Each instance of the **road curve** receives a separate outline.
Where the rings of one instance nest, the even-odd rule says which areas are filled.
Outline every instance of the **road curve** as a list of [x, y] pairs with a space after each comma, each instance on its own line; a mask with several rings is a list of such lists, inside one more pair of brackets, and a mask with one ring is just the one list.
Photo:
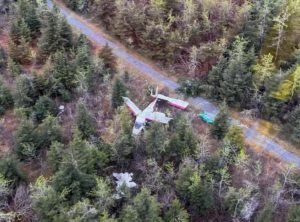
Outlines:
[[[113, 52], [124, 61], [132, 66], [144, 74], [168, 88], [172, 90], [178, 90], [179, 84], [171, 80], [160, 73], [144, 62], [126, 52], [125, 50], [112, 41], [106, 38], [99, 32], [93, 31], [91, 28], [81, 21], [75, 16], [67, 9], [59, 7], [61, 14], [66, 18], [70, 25], [79, 30], [89, 38], [96, 43], [102, 46], [106, 44], [113, 49]], [[262, 135], [253, 128], [243, 126], [246, 139], [259, 146], [263, 148], [267, 152], [272, 154], [289, 163], [294, 163], [300, 170], [300, 158], [294, 154], [286, 150], [281, 146], [273, 140]], [[190, 100], [192, 105], [203, 110], [203, 111], [214, 114], [218, 113], [218, 108], [213, 104], [207, 100], [203, 98], [199, 97], [195, 97]], [[47, 0], [47, 5], [50, 10], [53, 6], [53, 2], [51, 0]], [[231, 121], [235, 124], [239, 124], [239, 120], [234, 119]]]

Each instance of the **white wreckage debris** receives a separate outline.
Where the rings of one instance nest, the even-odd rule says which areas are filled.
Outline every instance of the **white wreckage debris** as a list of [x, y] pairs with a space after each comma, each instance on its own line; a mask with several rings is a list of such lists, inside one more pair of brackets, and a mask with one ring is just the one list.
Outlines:
[[120, 199], [123, 195], [124, 197], [124, 192], [121, 190], [123, 186], [126, 186], [128, 188], [133, 188], [137, 186], [137, 184], [136, 183], [132, 181], [133, 173], [130, 173], [127, 172], [123, 173], [113, 173], [113, 177], [115, 177], [117, 181], [116, 182], [117, 184], [116, 189], [117, 193], [113, 196], [117, 199]]

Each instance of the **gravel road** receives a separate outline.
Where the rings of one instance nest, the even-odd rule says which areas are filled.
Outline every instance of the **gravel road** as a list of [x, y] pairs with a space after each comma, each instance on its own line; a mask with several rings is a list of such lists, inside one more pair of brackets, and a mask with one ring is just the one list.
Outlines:
[[[124, 61], [129, 64], [142, 73], [147, 76], [158, 82], [168, 88], [172, 90], [176, 90], [179, 86], [179, 84], [168, 78], [147, 64], [136, 57], [130, 54], [125, 50], [112, 41], [106, 38], [99, 32], [92, 30], [89, 26], [84, 23], [71, 13], [70, 13], [68, 9], [60, 8], [60, 12], [65, 16], [70, 25], [79, 30], [89, 38], [96, 43], [102, 46], [106, 44], [113, 49], [114, 53]], [[294, 154], [286, 150], [281, 146], [273, 140], [262, 135], [253, 128], [249, 128], [243, 125], [245, 136], [248, 141], [261, 147], [267, 152], [272, 154], [289, 163], [294, 163], [300, 170], [300, 158]], [[218, 108], [213, 104], [207, 100], [203, 98], [199, 97], [195, 97], [190, 99], [191, 104], [197, 108], [199, 108], [206, 112], [214, 114], [218, 113]], [[47, 0], [47, 4], [49, 8], [53, 8], [53, 3], [51, 0]], [[232, 122], [235, 124], [239, 124], [238, 120], [233, 119]]]

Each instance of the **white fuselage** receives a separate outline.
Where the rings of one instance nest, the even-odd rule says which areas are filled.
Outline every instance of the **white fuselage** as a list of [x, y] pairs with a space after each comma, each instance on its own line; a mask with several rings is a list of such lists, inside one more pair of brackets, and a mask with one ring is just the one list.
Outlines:
[[151, 103], [141, 112], [137, 114], [135, 123], [133, 129], [133, 133], [134, 135], [138, 135], [143, 129], [144, 128], [147, 121], [151, 121], [151, 119], [147, 118], [150, 114], [154, 112], [154, 108], [156, 104], [157, 100], [156, 98], [152, 103]]

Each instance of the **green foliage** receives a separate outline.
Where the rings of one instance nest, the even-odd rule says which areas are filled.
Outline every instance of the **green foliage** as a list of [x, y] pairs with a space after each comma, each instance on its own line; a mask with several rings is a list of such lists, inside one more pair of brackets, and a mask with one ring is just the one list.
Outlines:
[[254, 221], [257, 222], [272, 222], [274, 207], [274, 204], [270, 203], [266, 203], [266, 204], [260, 211]]
[[7, 66], [7, 55], [4, 49], [5, 48], [0, 47], [0, 70], [2, 70], [6, 68]]
[[7, 69], [10, 74], [14, 77], [16, 77], [20, 75], [21, 73], [21, 69], [18, 63], [16, 63], [13, 59], [9, 57], [7, 61]]
[[155, 197], [151, 195], [149, 190], [145, 188], [142, 188], [141, 192], [137, 194], [137, 196], [133, 199], [133, 203], [130, 205], [126, 206], [123, 210], [121, 214], [121, 221], [124, 222], [136, 221], [137, 222], [159, 222], [163, 219], [159, 216], [160, 212], [160, 205], [157, 201]]
[[225, 103], [223, 103], [218, 114], [217, 115], [213, 124], [211, 128], [211, 132], [213, 136], [220, 140], [223, 139], [227, 132], [230, 124], [229, 121], [229, 112], [227, 107]]
[[113, 86], [112, 99], [112, 107], [115, 109], [122, 105], [123, 103], [123, 99], [122, 97], [126, 96], [127, 92], [126, 88], [122, 81], [118, 78], [117, 78]]
[[171, 203], [171, 204], [164, 218], [164, 221], [169, 222], [188, 222], [189, 220], [189, 215], [187, 211], [183, 208], [182, 207], [179, 200], [178, 199], [174, 199]]
[[179, 193], [181, 198], [185, 200], [189, 197], [189, 187], [191, 186], [191, 182], [190, 179], [192, 176], [195, 170], [195, 165], [190, 161], [192, 160], [186, 160], [180, 165], [178, 173], [178, 177], [175, 182], [176, 188], [176, 189]]
[[298, 144], [300, 143], [300, 105], [299, 105], [295, 107], [293, 111], [288, 114], [286, 124], [284, 125], [283, 132], [284, 133], [295, 143]]
[[56, 11], [55, 10], [55, 9], [50, 12], [49, 11], [46, 13], [42, 30], [42, 35], [39, 41], [39, 46], [38, 61], [43, 62], [51, 55], [62, 49], [66, 49], [65, 50], [69, 49], [72, 45], [73, 39], [71, 27], [68, 24], [65, 19], [60, 17]]
[[23, 172], [21, 171], [21, 167], [19, 161], [13, 156], [8, 156], [0, 159], [0, 173], [4, 178], [4, 179], [9, 181], [9, 184], [13, 187], [17, 187], [20, 183], [25, 181], [25, 176]]
[[59, 171], [58, 170], [61, 164], [63, 158], [62, 158], [64, 151], [64, 144], [56, 141], [52, 143], [47, 154], [47, 162], [53, 172]]
[[86, 106], [83, 101], [79, 101], [77, 105], [76, 114], [75, 124], [79, 131], [83, 139], [88, 139], [96, 134], [96, 126], [95, 121], [93, 117], [89, 111], [88, 111]]
[[213, 207], [214, 206], [213, 191], [209, 183], [206, 181], [200, 178], [199, 174], [195, 171], [190, 179], [191, 183], [191, 184], [188, 189], [189, 191], [189, 198], [188, 198], [192, 208], [193, 208], [196, 213], [203, 215], [207, 214]]
[[104, 0], [100, 0], [94, 3], [93, 12], [98, 19], [100, 19], [100, 20], [104, 27], [108, 30], [112, 30], [114, 22], [114, 18], [116, 14], [116, 1], [114, 0], [108, 2]]
[[146, 151], [147, 153], [150, 157], [154, 157], [159, 159], [162, 153], [163, 153], [165, 149], [165, 145], [166, 135], [167, 137], [166, 131], [160, 123], [152, 123], [150, 127], [145, 132]]
[[288, 213], [288, 220], [286, 221], [291, 222], [296, 222], [300, 220], [300, 207], [295, 205], [293, 206], [291, 206]]
[[280, 84], [278, 88], [272, 95], [273, 97], [279, 100], [285, 100], [293, 97], [296, 93], [300, 91], [300, 66], [297, 66], [295, 70], [289, 75], [287, 79], [286, 79]]
[[64, 89], [70, 91], [76, 87], [77, 86], [76, 79], [76, 72], [75, 67], [72, 63], [71, 65], [67, 54], [65, 51], [58, 51], [53, 57], [53, 64], [51, 70], [51, 72], [54, 78], [57, 83], [62, 85], [64, 87], [63, 88], [59, 90], [62, 90]]
[[115, 75], [113, 74], [117, 73], [117, 59], [113, 53], [111, 48], [107, 45], [105, 45], [100, 51], [98, 55], [98, 56], [102, 61], [103, 59], [104, 69], [112, 75]]
[[34, 37], [39, 33], [41, 25], [41, 23], [37, 14], [37, 5], [36, 1], [32, 1], [22, 0], [17, 2], [17, 16], [24, 19], [24, 21], [28, 27], [30, 31], [32, 37]]
[[79, 169], [78, 168], [75, 163], [65, 163], [61, 169], [54, 175], [53, 182], [53, 186], [56, 192], [61, 193], [66, 189], [68, 192], [66, 196], [67, 200], [74, 204], [82, 198], [88, 196], [90, 192], [94, 189], [97, 183], [95, 178], [93, 175], [87, 174], [83, 172]]
[[171, 137], [167, 145], [166, 150], [166, 154], [171, 157], [175, 157], [179, 161], [182, 157], [192, 155], [196, 150], [198, 143], [197, 145], [197, 140], [186, 118], [182, 116], [178, 116], [175, 123], [173, 135]]
[[253, 77], [251, 71], [251, 66], [253, 65], [255, 57], [254, 56], [254, 51], [247, 48], [247, 42], [244, 38], [237, 37], [235, 41], [233, 42], [231, 50], [228, 50], [228, 59], [222, 58], [214, 69], [209, 73], [208, 80], [208, 86], [211, 90], [210, 94], [213, 98], [226, 100], [228, 104], [242, 108], [247, 107], [248, 103], [251, 98], [253, 94]]
[[3, 84], [0, 80], [0, 116], [7, 110], [13, 107], [14, 103], [13, 97], [9, 89], [3, 85]]
[[66, 205], [65, 200], [66, 202], [66, 196], [69, 190], [65, 189], [60, 193], [56, 192], [49, 184], [49, 182], [41, 175], [31, 187], [31, 191], [32, 207], [39, 221], [45, 222], [60, 221], [66, 221], [64, 214], [64, 210]]
[[14, 60], [16, 62], [22, 64], [30, 64], [31, 60], [31, 50], [28, 43], [25, 38], [21, 37], [20, 41], [16, 44], [15, 42], [11, 41], [9, 43], [9, 54], [10, 58]]
[[242, 151], [245, 147], [245, 140], [243, 131], [241, 127], [237, 126], [231, 126], [225, 136], [224, 141], [230, 143], [230, 145], [234, 147], [238, 153], [241, 149]]
[[33, 80], [31, 77], [24, 75], [20, 75], [16, 80], [16, 89], [14, 97], [15, 99], [15, 103], [17, 107], [30, 107], [34, 105], [36, 100], [37, 100], [37, 95], [36, 90], [34, 87]]
[[57, 119], [51, 116], [49, 116], [44, 119], [42, 123], [36, 127], [29, 121], [23, 121], [18, 128], [15, 136], [16, 142], [16, 152], [18, 156], [21, 160], [25, 160], [31, 158], [35, 158], [39, 150], [43, 148], [47, 148], [51, 146], [52, 142], [61, 140], [61, 134], [60, 127], [58, 124]]
[[39, 98], [34, 106], [33, 117], [34, 120], [39, 123], [48, 116], [50, 115], [55, 116], [58, 114], [58, 109], [54, 101], [48, 97], [46, 96], [41, 96]]

